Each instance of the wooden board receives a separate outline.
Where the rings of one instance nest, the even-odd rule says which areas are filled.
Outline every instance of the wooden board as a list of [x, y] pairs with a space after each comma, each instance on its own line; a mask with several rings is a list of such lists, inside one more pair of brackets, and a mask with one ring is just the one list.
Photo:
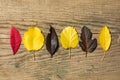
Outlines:
[[[11, 0], [0, 0], [0, 80], [120, 80], [120, 0], [65, 0]], [[96, 50], [96, 51], [91, 54], [88, 54], [88, 58], [85, 58], [85, 54], [78, 45], [76, 49], [72, 49], [72, 57], [70, 60], [68, 53], [69, 51], [64, 49], [60, 46], [59, 50], [58, 51], [54, 56], [53, 58], [50, 58], [50, 56], [45, 47], [45, 46], [39, 51], [35, 52], [36, 58], [35, 62], [33, 59], [33, 54], [25, 49], [22, 42], [20, 49], [16, 55], [12, 55], [12, 51], [9, 42], [9, 34], [11, 26], [11, 25], [15, 25], [16, 27], [20, 32], [23, 38], [23, 34], [30, 26], [35, 25], [39, 27], [43, 32], [46, 38], [46, 36], [49, 31], [49, 25], [51, 25], [56, 29], [58, 36], [64, 27], [65, 28], [67, 25], [74, 26], [80, 34], [81, 32], [81, 28], [85, 25], [89, 28], [90, 28], [94, 35], [93, 37], [98, 38], [98, 36], [99, 32], [103, 25], [106, 25], [104, 24], [108, 25], [111, 31], [112, 35], [112, 44], [110, 50], [106, 53], [108, 53], [104, 61], [100, 63], [100, 60], [103, 55], [103, 51], [100, 47], [99, 45]]]

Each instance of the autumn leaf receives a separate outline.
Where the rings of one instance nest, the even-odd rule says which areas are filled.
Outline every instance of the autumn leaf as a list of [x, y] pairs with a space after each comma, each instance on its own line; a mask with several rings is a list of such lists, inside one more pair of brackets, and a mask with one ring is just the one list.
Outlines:
[[34, 26], [33, 26], [29, 28], [28, 31], [27, 30], [24, 34], [24, 36], [22, 40], [24, 45], [26, 49], [30, 51], [33, 50], [37, 50], [41, 49], [44, 43], [44, 37], [41, 31], [38, 27]]
[[86, 58], [88, 53], [89, 51], [90, 53], [94, 51], [96, 49], [97, 45], [97, 39], [92, 39], [92, 32], [89, 30], [91, 29], [89, 29], [85, 26], [84, 26], [81, 31], [82, 31], [80, 39], [82, 40], [79, 42], [80, 47], [81, 45], [82, 50], [86, 52]]
[[48, 33], [46, 41], [46, 47], [48, 51], [51, 55], [52, 58], [53, 56], [57, 50], [59, 46], [58, 36], [57, 35], [54, 28], [51, 26], [50, 29], [50, 33]]
[[17, 30], [13, 25], [10, 32], [10, 42], [13, 52], [14, 56], [15, 55], [19, 48], [21, 43], [21, 36], [18, 30]]
[[[72, 49], [70, 48], [75, 48], [78, 44], [79, 41], [78, 34], [75, 28], [70, 26], [69, 26], [64, 29], [63, 30], [60, 35], [60, 41], [62, 45], [63, 48], [68, 49], [69, 49], [69, 51]], [[69, 54], [71, 58], [71, 53], [70, 51]]]
[[99, 40], [100, 46], [104, 49], [102, 50], [107, 51], [109, 49], [111, 42], [111, 34], [109, 28], [105, 25], [100, 32], [99, 36]]
[[[102, 48], [104, 51], [105, 52], [109, 49], [111, 42], [111, 34], [109, 29], [106, 25], [104, 26], [103, 27], [100, 32], [99, 35], [99, 43]], [[103, 60], [105, 56], [105, 55], [104, 53]]]

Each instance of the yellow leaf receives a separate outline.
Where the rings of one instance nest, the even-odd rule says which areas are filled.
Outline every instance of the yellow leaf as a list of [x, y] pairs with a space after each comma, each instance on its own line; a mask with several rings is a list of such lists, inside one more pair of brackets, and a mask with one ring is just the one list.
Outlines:
[[99, 37], [99, 42], [100, 46], [104, 49], [103, 50], [107, 51], [109, 49], [111, 42], [111, 36], [109, 28], [105, 25], [100, 32]]
[[67, 49], [68, 48], [75, 48], [77, 45], [79, 41], [78, 34], [75, 28], [70, 26], [69, 26], [64, 29], [63, 30], [60, 35], [60, 41], [63, 47], [63, 48]]
[[44, 43], [44, 38], [43, 34], [42, 34], [40, 29], [35, 26], [33, 26], [29, 28], [28, 31], [27, 30], [24, 34], [23, 40], [22, 38], [23, 42], [24, 45], [26, 49], [27, 47], [27, 50], [37, 50], [41, 49]]

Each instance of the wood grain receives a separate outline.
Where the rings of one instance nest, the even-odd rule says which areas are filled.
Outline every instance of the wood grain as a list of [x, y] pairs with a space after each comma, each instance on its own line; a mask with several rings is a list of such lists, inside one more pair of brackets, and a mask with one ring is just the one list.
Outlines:
[[[118, 80], [120, 79], [119, 74], [120, 76], [120, 26], [120, 0], [67, 0], [69, 1], [61, 0], [0, 0], [0, 80]], [[75, 27], [80, 35], [81, 31], [81, 27], [84, 25], [88, 26], [94, 34], [94, 36], [92, 37], [98, 38], [99, 32], [104, 24], [108, 25], [111, 31], [112, 37], [112, 42], [110, 50], [106, 53], [108, 53], [103, 62], [100, 62], [100, 60], [103, 55], [103, 51], [100, 47], [99, 45], [96, 50], [96, 51], [91, 54], [88, 54], [88, 58], [85, 58], [85, 54], [78, 45], [76, 49], [72, 49], [71, 55], [72, 53], [72, 58], [70, 59], [68, 55], [69, 51], [62, 48], [61, 45], [58, 51], [54, 56], [53, 58], [50, 58], [50, 54], [46, 50], [45, 46], [39, 51], [35, 52], [36, 58], [35, 62], [33, 59], [33, 53], [28, 51], [24, 48], [23, 43], [22, 43], [18, 52], [16, 55], [12, 55], [12, 51], [9, 42], [9, 34], [11, 26], [11, 25], [15, 25], [16, 27], [20, 32], [23, 38], [23, 34], [30, 26], [35, 25], [39, 27], [43, 32], [46, 38], [46, 36], [49, 31], [49, 25], [51, 25], [56, 29], [58, 36], [59, 36], [62, 29], [69, 25], [71, 26], [75, 26]]]

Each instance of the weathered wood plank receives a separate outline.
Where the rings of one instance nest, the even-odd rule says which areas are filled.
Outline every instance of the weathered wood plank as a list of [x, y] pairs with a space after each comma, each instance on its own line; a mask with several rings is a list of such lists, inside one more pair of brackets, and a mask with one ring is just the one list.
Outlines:
[[[120, 19], [120, 0], [67, 0], [69, 1], [61, 0], [0, 0], [0, 80], [54, 80], [106, 80], [119, 80], [120, 70], [120, 23], [119, 25]], [[46, 36], [49, 31], [49, 25], [52, 25], [56, 30], [59, 37], [60, 35], [60, 31], [61, 33], [62, 29], [69, 25], [71, 26], [75, 26], [75, 27], [80, 35], [81, 31], [81, 27], [84, 25], [88, 26], [94, 34], [94, 37], [98, 37], [99, 32], [101, 28], [104, 24], [108, 25], [111, 31], [112, 35], [112, 44], [110, 50], [106, 53], [108, 53], [104, 61], [100, 63], [100, 60], [103, 55], [103, 50], [98, 46], [96, 51], [91, 54], [88, 54], [88, 58], [85, 58], [85, 54], [84, 53], [79, 46], [77, 48], [73, 49], [72, 50], [72, 58], [70, 59], [68, 55], [69, 51], [64, 49], [60, 46], [59, 50], [58, 51], [54, 56], [53, 58], [50, 58], [50, 56], [45, 47], [45, 46], [39, 51], [35, 52], [36, 56], [36, 60], [34, 62], [32, 52], [27, 51], [22, 44], [17, 54], [16, 55], [12, 55], [12, 51], [10, 47], [9, 40], [9, 34], [11, 26], [11, 25], [15, 25], [16, 27], [20, 32], [23, 38], [23, 34], [30, 26], [35, 25], [39, 27], [43, 32], [46, 38]]]

